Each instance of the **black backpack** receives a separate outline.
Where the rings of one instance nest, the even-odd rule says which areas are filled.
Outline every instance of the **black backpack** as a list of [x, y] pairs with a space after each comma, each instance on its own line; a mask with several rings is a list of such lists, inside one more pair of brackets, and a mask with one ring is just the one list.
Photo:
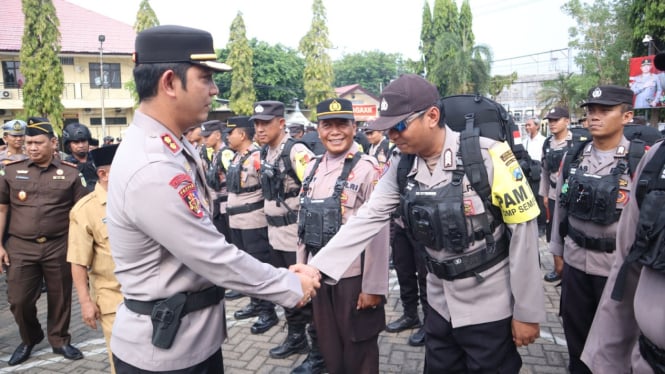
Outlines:
[[[453, 130], [461, 133], [460, 140], [460, 152], [467, 178], [474, 189], [483, 200], [487, 209], [493, 212], [495, 217], [502, 220], [501, 214], [491, 203], [491, 190], [488, 177], [481, 154], [479, 138], [480, 136], [506, 142], [513, 152], [526, 178], [540, 177], [540, 170], [531, 159], [522, 144], [519, 128], [502, 105], [488, 98], [478, 95], [455, 95], [442, 98], [439, 102], [439, 107], [447, 125]], [[397, 176], [400, 193], [406, 188], [408, 173], [412, 167], [415, 155], [402, 155], [398, 165]]]

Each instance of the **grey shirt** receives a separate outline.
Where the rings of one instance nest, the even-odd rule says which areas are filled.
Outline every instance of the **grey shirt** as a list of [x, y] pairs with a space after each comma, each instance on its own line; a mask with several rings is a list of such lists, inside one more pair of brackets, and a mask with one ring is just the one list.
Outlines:
[[[628, 268], [624, 292], [623, 301], [615, 301], [611, 297], [618, 273], [635, 240], [635, 234], [640, 213], [633, 189], [618, 224], [622, 229], [617, 231], [617, 246], [616, 255], [581, 358], [594, 373], [631, 373], [653, 373], [652, 369], [641, 356], [637, 340], [641, 332], [660, 348], [665, 348], [665, 300], [662, 296], [665, 285], [665, 276], [661, 273], [634, 263]], [[644, 167], [664, 143], [660, 142], [653, 146], [638, 165], [635, 175], [640, 175]]]
[[[508, 145], [481, 137], [481, 150], [492, 190], [493, 204], [500, 208], [508, 225], [498, 225], [493, 235], [498, 240], [506, 228], [512, 231], [508, 258], [480, 273], [485, 280], [479, 283], [474, 277], [446, 281], [428, 273], [427, 280], [428, 301], [431, 307], [457, 327], [496, 321], [512, 316], [521, 322], [540, 322], [545, 320], [544, 297], [538, 259], [538, 233], [535, 219], [539, 213], [535, 199]], [[390, 158], [386, 173], [381, 178], [369, 199], [332, 239], [309, 263], [334, 280], [339, 280], [355, 259], [391, 218], [391, 213], [397, 208], [400, 198], [397, 180], [397, 169], [400, 155]], [[432, 173], [423, 160], [417, 158], [410, 173], [422, 189], [433, 189], [449, 184], [459, 161], [455, 156], [459, 150], [459, 134], [446, 127], [446, 136], [441, 155]], [[464, 201], [468, 227], [478, 227], [480, 215], [486, 214], [482, 199], [473, 189], [465, 176], [463, 181]], [[523, 215], [511, 211], [518, 208], [506, 203], [506, 195], [514, 196], [514, 190], [522, 186], [524, 195], [519, 206], [528, 207]], [[458, 256], [446, 251], [436, 251], [426, 247], [428, 255], [439, 261]], [[485, 248], [485, 241], [474, 241], [464, 253], [471, 253]]]
[[[285, 269], [278, 269], [259, 262], [227, 242], [211, 222], [207, 193], [199, 193], [205, 190], [205, 181], [198, 154], [189, 142], [180, 139], [156, 121], [137, 110], [133, 123], [129, 128], [115, 156], [108, 190], [108, 228], [112, 254], [116, 265], [115, 272], [125, 298], [146, 301], [166, 298], [180, 292], [195, 292], [217, 285], [230, 288], [251, 296], [264, 298], [287, 307], [294, 307], [303, 295], [299, 279]], [[150, 316], [130, 312], [123, 302], [118, 309], [111, 341], [111, 349], [120, 359], [144, 370], [157, 371], [182, 369], [200, 363], [219, 350], [225, 337], [225, 308], [223, 303], [187, 314], [183, 319], [173, 344], [169, 350], [157, 348], [151, 344], [152, 325]]]

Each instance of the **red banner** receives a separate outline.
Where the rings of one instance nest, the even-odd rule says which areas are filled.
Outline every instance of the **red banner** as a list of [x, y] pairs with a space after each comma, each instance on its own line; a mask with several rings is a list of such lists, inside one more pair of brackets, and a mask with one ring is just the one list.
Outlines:
[[377, 106], [370, 104], [353, 104], [353, 108], [354, 116], [356, 121], [367, 121], [375, 119], [377, 116]]
[[634, 108], [646, 108], [665, 107], [665, 74], [657, 69], [653, 65], [653, 55], [649, 56], [630, 58], [629, 76], [630, 87], [634, 94]]

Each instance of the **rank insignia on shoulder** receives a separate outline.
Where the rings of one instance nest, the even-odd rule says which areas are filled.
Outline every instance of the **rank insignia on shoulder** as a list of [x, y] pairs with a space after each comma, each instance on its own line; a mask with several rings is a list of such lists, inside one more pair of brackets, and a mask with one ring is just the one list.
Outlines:
[[163, 142], [172, 153], [176, 153], [179, 151], [180, 147], [170, 134], [166, 133], [160, 136]]
[[61, 161], [62, 164], [67, 165], [71, 167], [77, 168], [77, 165], [67, 161], [62, 160], [64, 161]]

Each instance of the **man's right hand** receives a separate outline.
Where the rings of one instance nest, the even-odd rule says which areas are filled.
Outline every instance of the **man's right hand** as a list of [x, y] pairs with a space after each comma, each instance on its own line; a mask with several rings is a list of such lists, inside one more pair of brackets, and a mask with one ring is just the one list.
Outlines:
[[90, 300], [89, 301], [81, 303], [81, 313], [82, 319], [85, 324], [93, 329], [97, 329], [96, 321], [100, 318], [101, 314], [99, 309], [97, 305]]
[[3, 273], [4, 269], [10, 265], [9, 259], [9, 255], [8, 254], [2, 245], [0, 245], [0, 262], [2, 265], [0, 268], [0, 274]]
[[316, 296], [316, 289], [320, 288], [319, 277], [313, 277], [307, 274], [299, 272], [300, 273], [296, 273], [300, 280], [303, 293], [303, 297], [300, 301], [296, 306], [301, 307], [305, 305], [311, 301], [311, 298]]
[[554, 264], [554, 269], [556, 273], [560, 276], [562, 276], [563, 269], [564, 265], [564, 261], [562, 256], [554, 255], [553, 254]]

